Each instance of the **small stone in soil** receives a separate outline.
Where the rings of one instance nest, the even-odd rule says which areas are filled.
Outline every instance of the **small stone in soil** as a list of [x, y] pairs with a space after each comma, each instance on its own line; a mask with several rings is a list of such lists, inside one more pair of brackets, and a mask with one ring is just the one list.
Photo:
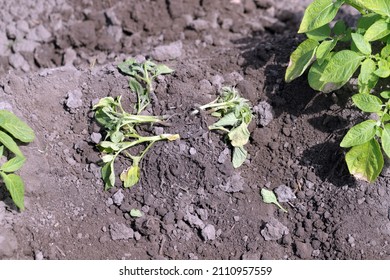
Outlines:
[[261, 230], [261, 234], [264, 238], [266, 241], [273, 240], [277, 240], [284, 236], [285, 235], [289, 234], [289, 232], [288, 228], [281, 223], [276, 219], [274, 218], [270, 218], [272, 219], [268, 222], [263, 230]]
[[179, 58], [182, 54], [182, 43], [181, 41], [177, 41], [172, 43], [168, 45], [164, 45], [156, 47], [153, 51], [151, 55], [155, 60], [160, 61], [171, 60]]
[[102, 135], [99, 133], [93, 132], [90, 137], [91, 137], [91, 141], [96, 144], [98, 144], [102, 138]]
[[274, 118], [274, 112], [271, 105], [265, 101], [261, 101], [259, 104], [253, 107], [253, 112], [257, 114], [257, 124], [264, 127], [268, 125]]
[[311, 257], [313, 250], [313, 249], [309, 243], [305, 243], [298, 241], [295, 242], [296, 250], [296, 255], [302, 259], [308, 259]]
[[285, 185], [281, 185], [274, 189], [274, 190], [279, 202], [290, 202], [297, 198], [296, 197], [294, 193], [291, 188], [290, 188]]
[[113, 203], [117, 205], [118, 206], [120, 206], [121, 205], [123, 201], [125, 196], [124, 195], [122, 192], [121, 188], [120, 190], [117, 191], [112, 197]]
[[210, 240], [210, 241], [215, 239], [216, 238], [216, 234], [215, 227], [213, 225], [209, 224], [203, 228], [201, 232], [202, 236], [206, 242], [207, 241]]
[[110, 233], [112, 240], [123, 240], [130, 239], [134, 237], [134, 233], [133, 229], [130, 228], [125, 225], [126, 224], [120, 223], [115, 223], [110, 225]]
[[221, 152], [221, 153], [218, 158], [217, 161], [218, 163], [222, 164], [227, 160], [229, 159], [230, 155], [230, 149], [226, 148]]
[[82, 96], [82, 92], [79, 90], [77, 89], [73, 91], [69, 91], [68, 94], [66, 104], [67, 107], [71, 109], [75, 109], [80, 107], [82, 106], [82, 102], [81, 98]]

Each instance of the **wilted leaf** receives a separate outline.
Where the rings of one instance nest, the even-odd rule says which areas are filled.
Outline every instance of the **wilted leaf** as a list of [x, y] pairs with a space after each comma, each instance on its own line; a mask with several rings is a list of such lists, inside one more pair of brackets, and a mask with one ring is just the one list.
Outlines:
[[241, 147], [235, 147], [233, 148], [233, 152], [232, 163], [234, 168], [238, 168], [239, 167], [244, 163], [246, 159], [248, 154], [244, 147], [240, 146]]
[[376, 128], [377, 122], [373, 120], [367, 120], [365, 121], [360, 123], [352, 127], [347, 133], [340, 144], [340, 146], [346, 148], [363, 144], [369, 141], [374, 138], [376, 132]]
[[220, 127], [229, 126], [233, 126], [239, 121], [234, 112], [232, 112], [227, 114], [215, 123], [214, 122], [213, 127]]
[[272, 203], [276, 205], [283, 211], [287, 213], [288, 211], [280, 205], [273, 191], [268, 190], [264, 188], [261, 189], [261, 194], [264, 202], [269, 204]]
[[140, 210], [136, 209], [131, 209], [130, 212], [130, 216], [136, 218], [142, 217], [143, 215], [143, 214]]
[[372, 182], [377, 178], [381, 171], [383, 167], [384, 162], [382, 154], [378, 143], [375, 139], [371, 139], [371, 140], [361, 145], [355, 146], [348, 152], [345, 157], [348, 168], [350, 173], [357, 179]]
[[115, 186], [115, 181], [114, 162], [115, 161], [110, 161], [112, 162], [107, 162], [101, 169], [102, 178], [105, 183], [105, 190], [107, 190]]
[[161, 64], [160, 64], [156, 66], [155, 74], [156, 76], [160, 75], [169, 74], [174, 72], [174, 70], [165, 65]]
[[140, 178], [140, 169], [138, 165], [132, 165], [131, 167], [126, 170], [124, 170], [120, 176], [121, 181], [123, 181], [124, 185], [125, 188], [129, 188], [137, 184]]
[[231, 142], [232, 146], [237, 147], [244, 146], [249, 141], [250, 133], [249, 131], [246, 123], [242, 122], [241, 125], [231, 130], [228, 134], [228, 136]]

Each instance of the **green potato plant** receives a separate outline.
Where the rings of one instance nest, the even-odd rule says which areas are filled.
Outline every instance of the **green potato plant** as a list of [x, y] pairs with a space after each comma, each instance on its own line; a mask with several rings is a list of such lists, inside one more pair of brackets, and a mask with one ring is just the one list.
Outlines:
[[150, 96], [154, 89], [153, 85], [153, 81], [157, 76], [167, 74], [171, 74], [174, 70], [165, 65], [161, 64], [156, 64], [149, 60], [139, 63], [134, 58], [130, 58], [125, 61], [119, 64], [118, 67], [122, 73], [130, 76], [129, 83], [130, 89], [137, 94], [138, 102], [136, 108], [138, 114], [147, 107], [150, 103]]
[[[199, 110], [207, 111], [213, 116], [219, 118], [218, 121], [208, 127], [211, 130], [221, 130], [226, 132], [231, 145], [233, 146], [233, 152], [232, 163], [235, 169], [236, 168], [240, 167], [246, 159], [248, 154], [244, 147], [244, 145], [248, 143], [250, 134], [248, 127], [252, 119], [252, 113], [249, 101], [241, 97], [240, 96], [235, 88], [229, 87], [223, 87], [221, 90], [221, 95], [213, 101], [205, 105], [199, 107]], [[198, 113], [198, 110], [194, 110], [193, 114]]]
[[[286, 82], [290, 82], [300, 76], [308, 69], [308, 82], [313, 89], [326, 93], [336, 90], [342, 87], [356, 74], [358, 85], [358, 92], [351, 97], [355, 106], [364, 112], [377, 114], [377, 118], [364, 121], [352, 127], [341, 141], [340, 146], [344, 148], [350, 148], [345, 157], [349, 171], [355, 178], [371, 182], [377, 178], [383, 169], [384, 161], [382, 150], [390, 157], [390, 92], [382, 89], [378, 85], [378, 80], [390, 78], [390, 5], [388, 0], [315, 0], [306, 8], [298, 33], [305, 33], [307, 37], [296, 49], [291, 55], [285, 75]], [[348, 27], [345, 22], [341, 20], [334, 22], [334, 18], [342, 5], [349, 5], [361, 12], [356, 26]]]
[[0, 159], [6, 158], [7, 160], [0, 167], [0, 175], [6, 188], [10, 194], [13, 201], [20, 210], [24, 210], [24, 183], [21, 177], [14, 173], [22, 167], [26, 160], [18, 145], [15, 140], [15, 139], [25, 143], [28, 143], [33, 141], [35, 137], [34, 132], [30, 127], [11, 112], [6, 110], [0, 110]]

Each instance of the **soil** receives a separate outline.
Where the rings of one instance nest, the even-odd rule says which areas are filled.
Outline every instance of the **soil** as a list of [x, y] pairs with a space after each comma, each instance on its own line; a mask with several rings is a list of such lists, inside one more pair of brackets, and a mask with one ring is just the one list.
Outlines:
[[[0, 189], [0, 258], [9, 259], [390, 259], [390, 192], [386, 170], [373, 185], [354, 180], [348, 173], [339, 143], [348, 128], [363, 117], [349, 103], [350, 90], [346, 89], [330, 94], [319, 94], [310, 89], [303, 77], [289, 84], [284, 83], [283, 78], [290, 54], [304, 37], [295, 35], [304, 9], [310, 1], [228, 0], [80, 1], [52, 0], [2, 1], [0, 5], [0, 50], [0, 106], [11, 110], [31, 125], [36, 133], [36, 141], [21, 148], [28, 159], [20, 174], [24, 178], [26, 190], [26, 211], [18, 212], [3, 185]], [[99, 153], [94, 142], [102, 131], [94, 121], [92, 106], [100, 97], [121, 95], [128, 101], [136, 101], [128, 86], [127, 77], [118, 72], [117, 63], [134, 56], [150, 58], [170, 66], [176, 72], [157, 78], [155, 95], [148, 112], [157, 115], [171, 115], [169, 127], [144, 127], [144, 133], [180, 133], [180, 140], [169, 142], [157, 142], [142, 161], [141, 181], [131, 189], [122, 189], [117, 178], [117, 186], [105, 192], [100, 175]], [[232, 167], [229, 148], [222, 133], [210, 132], [207, 127], [215, 120], [207, 114], [191, 115], [193, 108], [217, 98], [220, 86], [234, 86], [256, 109], [255, 119], [250, 127], [249, 159], [238, 170]], [[262, 201], [260, 190], [264, 188], [273, 189], [278, 188], [293, 191], [295, 199], [283, 204], [288, 213]], [[131, 209], [140, 209], [144, 216], [137, 218], [129, 215]], [[341, 15], [353, 21], [353, 15], [346, 9]], [[130, 164], [121, 159], [117, 170]]]

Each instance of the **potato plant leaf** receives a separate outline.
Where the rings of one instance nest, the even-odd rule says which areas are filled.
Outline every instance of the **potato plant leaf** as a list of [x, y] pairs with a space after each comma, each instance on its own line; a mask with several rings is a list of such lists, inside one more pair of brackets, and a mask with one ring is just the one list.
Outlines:
[[358, 53], [348, 50], [343, 50], [338, 52], [332, 57], [327, 65], [321, 78], [321, 81], [326, 82], [336, 83], [340, 83], [345, 84], [352, 76], [359, 66], [361, 62], [364, 57]]
[[4, 172], [0, 172], [0, 175], [2, 178], [6, 187], [10, 194], [13, 201], [18, 208], [22, 211], [25, 209], [24, 202], [24, 184], [22, 179], [20, 176], [13, 174], [5, 174]]
[[386, 78], [390, 76], [390, 67], [389, 62], [383, 59], [382, 59], [378, 61], [378, 70], [377, 68], [374, 72], [374, 74], [382, 78]]
[[21, 151], [13, 139], [7, 134], [2, 131], [0, 131], [0, 142], [10, 151], [17, 156], [22, 157], [24, 157]]
[[318, 47], [316, 51], [316, 57], [319, 65], [321, 65], [325, 60], [336, 45], [337, 44], [337, 40], [333, 39], [331, 40], [327, 40], [322, 42]]
[[134, 218], [138, 218], [143, 216], [143, 213], [138, 209], [131, 209], [129, 215], [130, 213], [130, 216]]
[[346, 148], [363, 144], [369, 141], [375, 137], [376, 131], [377, 122], [373, 120], [366, 120], [352, 127], [347, 133], [340, 144], [340, 146]]
[[134, 163], [131, 167], [121, 173], [120, 178], [123, 183], [125, 188], [129, 188], [132, 187], [138, 183], [140, 178], [140, 168], [138, 165], [134, 165]]
[[15, 138], [21, 141], [26, 143], [31, 142], [34, 140], [35, 136], [34, 131], [24, 122], [11, 112], [6, 110], [0, 110], [0, 127], [2, 128], [9, 133]]
[[356, 94], [352, 96], [353, 103], [361, 110], [364, 112], [370, 112], [368, 113], [378, 112], [382, 110], [383, 104], [381, 100], [381, 99], [376, 96], [369, 94], [365, 94], [361, 93], [363, 94]]
[[26, 160], [26, 158], [25, 157], [17, 156], [9, 160], [0, 167], [0, 171], [2, 171], [8, 173], [14, 172], [18, 170], [22, 167]]
[[304, 14], [298, 33], [304, 33], [318, 28], [332, 21], [336, 15], [340, 7], [344, 1], [324, 0], [316, 0], [311, 3], [307, 8]]
[[249, 131], [246, 123], [242, 122], [238, 127], [232, 129], [228, 134], [228, 136], [231, 142], [232, 146], [237, 147], [243, 146], [248, 143], [250, 135], [250, 133]]
[[286, 82], [290, 82], [303, 74], [304, 72], [311, 63], [314, 57], [319, 43], [315, 40], [307, 39], [300, 44], [295, 51], [291, 54], [290, 61], [285, 74], [285, 78]]
[[382, 147], [387, 156], [390, 157], [390, 124], [386, 124], [383, 129], [382, 134], [381, 141]]
[[378, 40], [390, 34], [390, 25], [384, 20], [382, 19], [377, 21], [368, 28], [364, 35], [365, 40], [366, 40], [369, 42]]
[[107, 190], [115, 186], [115, 181], [114, 162], [115, 161], [110, 161], [112, 162], [107, 162], [101, 169], [102, 178], [105, 184], [105, 190]]
[[345, 157], [348, 168], [350, 173], [357, 179], [372, 182], [377, 178], [383, 168], [384, 160], [378, 143], [375, 139], [371, 139], [371, 140], [363, 144], [352, 147], [350, 151], [348, 151]]
[[248, 154], [244, 147], [240, 146], [238, 147], [234, 147], [233, 151], [232, 162], [234, 168], [238, 168], [239, 167], [244, 163], [246, 159]]
[[276, 197], [276, 196], [273, 191], [262, 188], [261, 190], [261, 194], [264, 202], [268, 204], [272, 203], [276, 205], [283, 211], [286, 213], [288, 212], [286, 209], [281, 206]]
[[367, 41], [363, 35], [356, 33], [352, 33], [351, 35], [352, 39], [356, 46], [358, 50], [362, 53], [366, 55], [370, 55], [372, 51], [370, 43]]
[[323, 26], [308, 32], [306, 34], [308, 38], [318, 41], [321, 41], [326, 39], [330, 37], [331, 31], [330, 25], [326, 24]]
[[359, 3], [361, 6], [378, 14], [383, 16], [390, 17], [390, 2], [387, 0], [354, 0], [354, 1]]

